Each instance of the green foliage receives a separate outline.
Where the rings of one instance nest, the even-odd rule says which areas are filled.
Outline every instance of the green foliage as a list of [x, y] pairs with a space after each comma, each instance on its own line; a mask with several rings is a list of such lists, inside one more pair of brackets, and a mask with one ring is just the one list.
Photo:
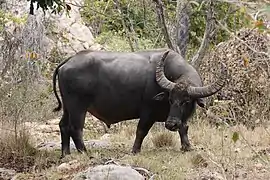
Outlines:
[[162, 40], [157, 38], [161, 32], [156, 19], [156, 13], [154, 10], [155, 7], [152, 1], [145, 1], [141, 0], [137, 1], [119, 1], [120, 5], [120, 13], [116, 8], [112, 0], [85, 0], [85, 6], [82, 10], [81, 14], [87, 24], [92, 27], [95, 35], [97, 36], [104, 33], [111, 32], [124, 37], [126, 36], [126, 32], [123, 25], [122, 20], [123, 19], [130, 32], [134, 30], [137, 38], [147, 39], [147, 41], [150, 41], [157, 46], [165, 43], [161, 41]]
[[111, 31], [118, 30], [122, 29], [121, 20], [121, 16], [115, 10], [114, 6], [112, 1], [107, 1], [107, 2], [103, 0], [99, 1], [86, 0], [85, 2], [85, 6], [82, 11], [81, 13], [84, 18], [85, 22], [90, 24], [92, 28], [96, 31], [100, 32], [101, 30], [106, 31]]
[[9, 22], [11, 22], [15, 24], [22, 24], [26, 23], [27, 16], [26, 18], [26, 16], [22, 17], [17, 17], [10, 13], [3, 11], [5, 10], [0, 9], [0, 31], [2, 31], [6, 23], [7, 24]]
[[[114, 32], [103, 32], [105, 33], [101, 33], [98, 37], [97, 35], [96, 39], [95, 39], [97, 43], [102, 44], [106, 44], [108, 50], [113, 51], [117, 51], [128, 52], [130, 51], [130, 47], [127, 38], [122, 36], [118, 33]], [[140, 50], [145, 49], [153, 49], [154, 47], [154, 46], [151, 40], [147, 39], [146, 39], [142, 37], [138, 39], [138, 43], [139, 45], [138, 49]]]
[[236, 143], [239, 139], [239, 133], [238, 132], [234, 132], [232, 138], [233, 142]]
[[[159, 36], [161, 32], [157, 19], [154, 1], [147, 0], [129, 1], [125, 0], [120, 2], [120, 6], [121, 14], [117, 9], [112, 0], [85, 0], [85, 7], [83, 8], [81, 13], [86, 23], [93, 28], [94, 34], [97, 36], [108, 32], [112, 32], [124, 37], [126, 36], [122, 21], [123, 18], [128, 27], [133, 27], [137, 38], [141, 38], [146, 39], [153, 44], [152, 48], [159, 47], [166, 45], [163, 39]], [[227, 27], [232, 30], [237, 30], [242, 27], [250, 24], [250, 20], [243, 9], [238, 8], [229, 3], [221, 2], [215, 2], [215, 18], [225, 24], [227, 24]], [[205, 28], [206, 4], [204, 3], [191, 3], [192, 7], [192, 12], [190, 18], [189, 49], [190, 52], [195, 51], [200, 46], [202, 37], [203, 37]], [[176, 1], [164, 1], [166, 20], [167, 24], [169, 24], [168, 28], [171, 33], [176, 23]], [[220, 30], [218, 30], [216, 36], [212, 37], [212, 46], [220, 42], [225, 40], [228, 36], [227, 32]], [[132, 29], [128, 30], [132, 32]], [[176, 37], [172, 37], [173, 40]]]
[[7, 22], [6, 15], [4, 11], [2, 10], [0, 10], [0, 31], [2, 31], [4, 27], [4, 26]]
[[[223, 2], [218, 2], [218, 1], [214, 3], [214, 9], [215, 13], [214, 15], [216, 19], [227, 26], [227, 28], [233, 31], [237, 31], [238, 30], [244, 26], [246, 26], [250, 25], [250, 20], [247, 15], [246, 12], [233, 5], [229, 3]], [[194, 4], [192, 4], [192, 14], [190, 18], [191, 27], [191, 31], [189, 32], [190, 38], [190, 47], [192, 50], [196, 49], [200, 46], [201, 42], [201, 38], [203, 37], [205, 28], [205, 18], [207, 10], [205, 4], [198, 6]], [[221, 42], [226, 40], [229, 36], [229, 34], [225, 31], [219, 28], [216, 32], [215, 36], [212, 37], [211, 42], [211, 46], [213, 46]]]

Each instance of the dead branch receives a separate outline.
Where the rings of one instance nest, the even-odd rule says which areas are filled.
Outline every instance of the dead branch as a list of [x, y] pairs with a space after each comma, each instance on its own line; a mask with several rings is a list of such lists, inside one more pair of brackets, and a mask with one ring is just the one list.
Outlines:
[[165, 22], [164, 13], [163, 4], [161, 0], [152, 0], [155, 2], [156, 6], [157, 15], [160, 26], [162, 29], [167, 44], [170, 49], [177, 51], [176, 47], [175, 49], [170, 38], [169, 33], [168, 35], [168, 30]]
[[177, 26], [176, 39], [176, 43], [183, 58], [187, 57], [186, 56], [187, 47], [189, 38], [189, 34], [190, 18], [189, 16], [190, 12], [190, 3], [187, 1], [182, 1], [178, 0], [177, 3]]
[[214, 28], [215, 24], [213, 8], [213, 2], [214, 1], [210, 0], [207, 7], [208, 11], [206, 17], [206, 25], [204, 34], [202, 42], [199, 49], [192, 59], [191, 62], [192, 65], [198, 67], [200, 66], [201, 61], [203, 58], [204, 57], [209, 45], [210, 35]]

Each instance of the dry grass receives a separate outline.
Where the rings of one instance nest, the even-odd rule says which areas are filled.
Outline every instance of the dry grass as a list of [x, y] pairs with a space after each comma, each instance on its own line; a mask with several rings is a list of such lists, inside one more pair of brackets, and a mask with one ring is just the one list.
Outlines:
[[18, 173], [22, 173], [39, 172], [44, 169], [46, 169], [58, 163], [59, 161], [60, 152], [51, 152], [43, 151], [36, 149], [35, 145], [33, 142], [33, 137], [29, 130], [30, 129], [25, 128], [23, 124], [17, 124], [16, 132], [14, 129], [14, 125], [5, 123], [6, 124], [2, 124], [0, 134], [0, 167], [8, 169], [13, 169]]
[[[180, 150], [180, 139], [178, 133], [173, 133], [159, 127], [154, 127], [144, 141], [141, 153], [135, 156], [130, 153], [133, 142], [135, 137], [133, 132], [136, 130], [136, 124], [132, 122], [128, 125], [113, 129], [111, 140], [114, 142], [120, 142], [124, 145], [116, 148], [104, 149], [96, 149], [92, 150], [92, 154], [95, 158], [100, 160], [113, 159], [122, 163], [145, 168], [156, 174], [156, 179], [183, 179], [189, 177], [193, 179], [201, 177], [221, 177], [229, 179], [237, 178], [258, 179], [270, 178], [269, 167], [269, 157], [270, 153], [269, 148], [270, 139], [269, 132], [270, 128], [261, 127], [257, 127], [252, 131], [242, 125], [238, 125], [234, 127], [230, 127], [222, 126], [218, 128], [214, 128], [207, 122], [198, 120], [190, 126], [190, 138], [195, 150], [191, 152], [183, 153]], [[231, 139], [235, 131], [239, 133], [239, 140], [235, 142]], [[170, 145], [164, 148], [163, 144]]]
[[174, 147], [176, 144], [176, 142], [174, 138], [173, 134], [167, 131], [162, 131], [164, 132], [159, 132], [154, 134], [152, 138], [152, 142], [155, 148], [170, 147]]
[[[127, 156], [124, 158], [125, 162], [146, 168], [158, 174], [156, 179], [181, 179], [186, 176], [191, 175], [195, 175], [204, 169], [207, 169], [213, 172], [218, 172], [223, 176], [231, 179], [242, 171], [248, 173], [250, 169], [254, 169], [256, 164], [262, 164], [263, 168], [268, 169], [269, 167], [269, 153], [266, 155], [261, 155], [261, 150], [266, 150], [270, 142], [270, 137], [268, 133], [267, 134], [268, 128], [258, 127], [253, 131], [248, 130], [243, 126], [239, 126], [232, 128], [223, 128], [217, 129], [213, 128], [206, 122], [192, 124], [190, 128], [190, 136], [192, 144], [195, 145], [195, 151], [182, 154], [179, 149], [180, 140], [175, 143], [179, 145], [171, 149], [165, 149], [156, 147], [153, 145], [149, 145], [149, 140], [156, 132], [151, 132], [150, 136], [146, 139], [146, 143], [142, 150], [142, 153], [136, 156]], [[232, 139], [232, 135], [236, 131], [240, 133], [240, 139], [235, 144]], [[169, 132], [175, 139], [179, 139], [178, 134]], [[256, 177], [260, 175], [255, 173], [252, 174]]]
[[0, 167], [4, 167], [9, 168], [11, 167], [17, 171], [21, 172], [24, 171], [29, 171], [29, 167], [33, 166], [35, 161], [34, 157], [37, 152], [30, 142], [30, 137], [25, 130], [19, 130], [15, 135], [14, 131], [5, 131], [1, 130], [0, 147]]
[[[253, 131], [249, 130], [243, 125], [238, 125], [234, 127], [229, 127], [223, 126], [218, 128], [214, 128], [207, 122], [198, 120], [190, 125], [189, 133], [191, 142], [194, 147], [194, 151], [184, 153], [180, 151], [180, 140], [178, 132], [169, 132], [163, 127], [157, 126], [153, 127], [143, 143], [142, 152], [136, 155], [131, 154], [131, 149], [135, 137], [136, 125], [137, 121], [133, 121], [127, 122], [123, 125], [114, 126], [110, 133], [110, 140], [116, 145], [109, 148], [101, 148], [89, 149], [89, 154], [80, 154], [73, 150], [72, 155], [61, 160], [59, 159], [60, 151], [41, 152], [34, 149], [31, 157], [33, 158], [31, 171], [21, 174], [19, 179], [61, 179], [71, 179], [77, 173], [91, 166], [99, 164], [103, 164], [109, 160], [113, 160], [124, 165], [128, 164], [132, 166], [146, 168], [155, 174], [155, 179], [161, 180], [186, 179], [200, 179], [204, 178], [213, 179], [220, 177], [228, 179], [233, 179], [237, 177], [240, 179], [270, 179], [270, 168], [269, 164], [270, 152], [269, 144], [270, 144], [269, 128], [261, 127], [256, 127]], [[67, 163], [74, 160], [78, 163], [70, 170], [59, 171], [57, 167], [62, 163]], [[19, 145], [24, 148], [24, 155], [29, 155], [33, 146]], [[232, 139], [234, 131], [239, 133], [239, 140], [235, 142]], [[7, 137], [1, 136], [8, 142], [12, 142]], [[102, 137], [103, 133], [100, 133], [97, 138]], [[19, 147], [14, 146], [13, 150]], [[87, 133], [84, 137], [87, 138]], [[24, 140], [23, 142], [30, 142]]]

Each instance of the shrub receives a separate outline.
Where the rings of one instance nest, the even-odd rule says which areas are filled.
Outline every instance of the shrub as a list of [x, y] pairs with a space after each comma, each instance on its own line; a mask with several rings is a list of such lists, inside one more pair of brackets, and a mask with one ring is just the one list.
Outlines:
[[[231, 39], [226, 42], [219, 44], [213, 52], [207, 57], [206, 56], [200, 69], [200, 70], [206, 84], [213, 82], [215, 74], [219, 73], [220, 62], [224, 62], [228, 67], [230, 74], [229, 82], [219, 93], [207, 99], [209, 100], [208, 105], [211, 105], [205, 115], [207, 117], [217, 120], [219, 116], [222, 121], [232, 124], [242, 123], [248, 127], [253, 128], [258, 125], [261, 125], [269, 122], [270, 116], [270, 100], [269, 96], [270, 92], [269, 71], [269, 54], [268, 50], [270, 46], [269, 41], [270, 43], [269, 37], [267, 34], [255, 29], [241, 29], [236, 35], [231, 37]], [[214, 99], [220, 100], [215, 102]]]
[[167, 132], [165, 131], [163, 132], [159, 132], [154, 134], [152, 140], [152, 144], [153, 142], [154, 147], [158, 148], [165, 147], [174, 147], [176, 144], [176, 142], [175, 142], [173, 134], [171, 132]]

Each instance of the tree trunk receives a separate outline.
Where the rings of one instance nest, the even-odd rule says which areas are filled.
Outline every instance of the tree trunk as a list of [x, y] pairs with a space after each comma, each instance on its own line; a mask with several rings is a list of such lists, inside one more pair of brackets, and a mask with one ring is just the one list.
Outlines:
[[189, 0], [178, 0], [177, 3], [177, 12], [176, 16], [177, 18], [176, 37], [176, 43], [179, 49], [179, 53], [181, 54], [183, 58], [186, 58], [186, 54], [189, 37], [190, 17], [189, 19], [190, 9], [191, 11], [190, 3], [187, 1]]
[[168, 31], [165, 21], [164, 13], [163, 4], [161, 0], [152, 0], [155, 2], [156, 6], [157, 15], [159, 24], [160, 24], [161, 29], [162, 27], [163, 34], [166, 40], [166, 42], [169, 48], [173, 50], [177, 51], [177, 50], [173, 45], [169, 34]]

